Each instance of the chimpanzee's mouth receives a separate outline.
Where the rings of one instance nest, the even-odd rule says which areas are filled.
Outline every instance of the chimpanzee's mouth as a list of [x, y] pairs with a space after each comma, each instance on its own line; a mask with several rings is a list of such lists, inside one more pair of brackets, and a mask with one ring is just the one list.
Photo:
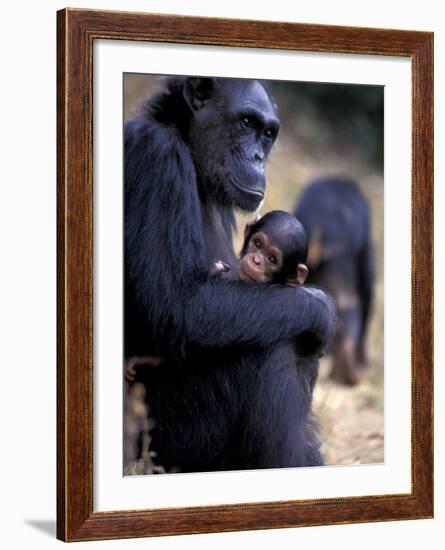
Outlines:
[[249, 268], [244, 265], [243, 266], [243, 262], [241, 262], [239, 273], [240, 277], [240, 279], [246, 282], [258, 283], [258, 279], [254, 278], [251, 274]]
[[264, 172], [260, 174], [256, 171], [243, 169], [232, 181], [233, 185], [244, 194], [254, 196], [258, 200], [264, 200], [266, 184]]
[[246, 274], [245, 273], [245, 277], [250, 281], [248, 282], [256, 283], [257, 281], [253, 278], [250, 276]]
[[263, 199], [265, 194], [263, 190], [261, 189], [255, 189], [243, 185], [238, 182], [234, 182], [234, 185], [237, 189], [246, 194], [253, 195], [261, 199]]

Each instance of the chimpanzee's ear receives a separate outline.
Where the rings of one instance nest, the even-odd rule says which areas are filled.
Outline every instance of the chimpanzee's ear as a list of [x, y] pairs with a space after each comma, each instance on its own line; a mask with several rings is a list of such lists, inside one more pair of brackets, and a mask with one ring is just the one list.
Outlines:
[[244, 231], [244, 240], [246, 239], [250, 232], [253, 226], [260, 220], [261, 216], [258, 214], [255, 219], [250, 222], [246, 223], [246, 225]]
[[298, 265], [295, 273], [287, 278], [287, 283], [295, 285], [303, 285], [306, 279], [309, 272], [308, 267], [304, 264], [300, 263]]
[[185, 82], [183, 92], [185, 100], [192, 111], [196, 111], [202, 108], [208, 100], [213, 95], [216, 85], [216, 80], [213, 78], [188, 77]]

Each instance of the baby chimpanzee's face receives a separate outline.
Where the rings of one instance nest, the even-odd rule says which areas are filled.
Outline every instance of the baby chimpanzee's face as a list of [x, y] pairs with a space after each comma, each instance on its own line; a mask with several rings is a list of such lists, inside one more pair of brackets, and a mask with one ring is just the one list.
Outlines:
[[246, 250], [240, 261], [240, 279], [247, 282], [266, 283], [272, 282], [273, 280], [283, 267], [283, 255], [281, 251], [270, 239], [265, 233], [260, 231], [252, 234], [249, 239]]

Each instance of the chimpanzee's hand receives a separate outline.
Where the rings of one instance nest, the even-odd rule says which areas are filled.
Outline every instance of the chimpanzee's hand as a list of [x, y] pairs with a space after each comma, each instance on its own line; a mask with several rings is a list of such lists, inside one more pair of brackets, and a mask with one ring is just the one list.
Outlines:
[[297, 346], [301, 355], [310, 355], [315, 354], [319, 357], [325, 353], [327, 348], [334, 333], [336, 320], [336, 307], [335, 302], [332, 297], [319, 288], [307, 286], [300, 287], [323, 304], [326, 313], [323, 316], [323, 322], [319, 322], [319, 330], [315, 331], [313, 330], [307, 333], [303, 332], [297, 340]]
[[336, 307], [335, 302], [332, 297], [323, 291], [322, 289], [310, 286], [303, 286], [304, 290], [313, 296], [324, 302], [330, 313], [331, 317], [335, 320], [336, 314]]
[[129, 383], [135, 382], [136, 377], [136, 368], [142, 366], [155, 367], [159, 367], [163, 360], [161, 357], [149, 356], [134, 356], [129, 358], [124, 361], [124, 374], [125, 380]]

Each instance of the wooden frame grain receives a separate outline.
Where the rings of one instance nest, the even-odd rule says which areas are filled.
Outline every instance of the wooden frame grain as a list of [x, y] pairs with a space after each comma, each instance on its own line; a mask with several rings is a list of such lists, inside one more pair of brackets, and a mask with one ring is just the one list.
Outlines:
[[[433, 517], [433, 150], [433, 33], [424, 32], [311, 25], [70, 9], [57, 12], [57, 143], [58, 205], [57, 228], [58, 275], [57, 484], [57, 537], [64, 541], [87, 540], [226, 531], [423, 518]], [[108, 512], [93, 512], [93, 236], [92, 229], [93, 207], [92, 124], [93, 42], [98, 39], [164, 42], [323, 52], [335, 52], [410, 57], [412, 64], [412, 430], [412, 493], [401, 494], [166, 509]]]

